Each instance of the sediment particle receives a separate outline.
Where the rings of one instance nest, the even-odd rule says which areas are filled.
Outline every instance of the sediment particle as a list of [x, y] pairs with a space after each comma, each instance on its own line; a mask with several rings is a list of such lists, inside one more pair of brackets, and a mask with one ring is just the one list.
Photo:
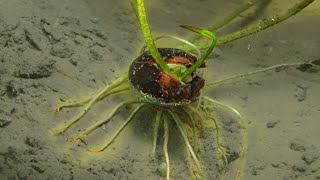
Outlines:
[[42, 145], [41, 145], [40, 141], [32, 137], [26, 137], [25, 142], [28, 146], [39, 149], [42, 149]]
[[0, 34], [0, 45], [5, 46], [7, 46], [9, 39], [10, 41], [10, 36], [6, 34]]
[[42, 29], [48, 38], [52, 41], [52, 40], [56, 41], [56, 42], [61, 40], [63, 38], [63, 34], [62, 31], [57, 29], [50, 25], [44, 24]]
[[304, 154], [303, 153], [302, 159], [306, 164], [310, 165], [311, 164], [319, 158], [319, 156], [317, 154], [308, 152]]
[[303, 173], [304, 172], [307, 170], [307, 165], [300, 163], [292, 166], [292, 170]]
[[251, 170], [251, 174], [256, 176], [257, 174], [258, 176], [258, 172], [263, 170], [267, 167], [264, 165], [260, 165], [258, 166], [253, 166]]
[[229, 152], [227, 156], [228, 163], [232, 162], [233, 161], [234, 161], [239, 158], [239, 154], [238, 153], [233, 151], [234, 152]]
[[320, 59], [312, 61], [312, 64], [316, 65], [320, 65]]
[[24, 31], [23, 28], [18, 28], [18, 29], [14, 31], [13, 35], [13, 39], [15, 43], [22, 44], [26, 41], [26, 36]]
[[38, 79], [45, 78], [51, 76], [52, 73], [54, 68], [55, 61], [51, 59], [46, 59], [42, 61], [37, 65], [34, 64], [29, 61], [25, 61], [24, 60], [23, 65], [20, 65], [18, 70], [15, 73], [15, 77], [23, 78], [28, 79]]
[[104, 59], [103, 53], [104, 54], [106, 53], [103, 48], [96, 46], [95, 46], [91, 48], [90, 51], [90, 55], [92, 60], [101, 61], [105, 60]]
[[291, 141], [290, 148], [290, 149], [296, 151], [303, 152], [307, 149], [302, 145], [302, 142], [294, 141], [292, 143]]
[[43, 173], [45, 170], [44, 169], [40, 167], [35, 165], [31, 165], [32, 168], [36, 171], [40, 173]]
[[93, 43], [91, 39], [90, 38], [86, 38], [82, 36], [78, 35], [74, 38], [76, 39], [74, 40], [76, 44], [79, 44], [86, 47], [90, 47], [93, 46]]
[[91, 18], [90, 21], [95, 24], [97, 24], [99, 22], [99, 18]]
[[47, 44], [45, 36], [44, 36], [40, 30], [36, 28], [37, 27], [30, 23], [25, 23], [24, 25], [24, 29], [26, 40], [28, 41], [32, 48], [37, 49], [35, 50], [41, 51], [45, 49], [46, 49]]
[[269, 128], [274, 128], [275, 126], [278, 122], [279, 121], [269, 121], [271, 122], [267, 122], [266, 127]]
[[51, 49], [50, 54], [57, 57], [64, 58], [69, 58], [73, 55], [74, 51], [75, 50], [71, 49], [69, 45], [68, 45], [64, 42], [59, 42], [55, 44], [54, 44]]
[[7, 149], [7, 152], [3, 153], [0, 153], [0, 155], [4, 156], [5, 161], [7, 164], [9, 159], [13, 161], [11, 162], [18, 163], [19, 161], [18, 155], [15, 148], [11, 146], [10, 145]]
[[79, 65], [78, 64], [78, 59], [79, 61], [78, 57], [74, 57], [70, 59], [70, 63], [75, 66]]
[[298, 70], [302, 72], [315, 73], [319, 72], [319, 67], [315, 67], [314, 65], [318, 65], [319, 62], [317, 60], [310, 63], [313, 63], [311, 64], [307, 63], [303, 64], [296, 68]]
[[9, 125], [10, 123], [11, 125], [11, 119], [9, 117], [5, 116], [4, 117], [0, 116], [0, 128], [3, 128]]
[[78, 18], [74, 17], [62, 17], [59, 19], [59, 23], [60, 25], [69, 26], [80, 26], [80, 20]]
[[6, 86], [6, 90], [5, 92], [9, 98], [14, 98], [18, 96], [21, 92], [23, 92], [22, 90], [17, 87], [15, 82], [13, 81], [9, 81], [7, 85]]
[[307, 87], [304, 85], [297, 84], [296, 87], [295, 91], [296, 91], [295, 95], [293, 96], [298, 100], [296, 101], [301, 102], [305, 100], [307, 95]]
[[88, 29], [87, 31], [91, 33], [104, 40], [108, 40], [106, 33], [100, 30], [96, 29]]

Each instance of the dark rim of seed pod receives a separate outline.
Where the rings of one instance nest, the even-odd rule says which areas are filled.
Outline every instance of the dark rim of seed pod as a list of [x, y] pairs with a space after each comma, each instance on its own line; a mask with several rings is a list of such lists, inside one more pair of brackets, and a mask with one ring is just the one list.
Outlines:
[[[129, 69], [129, 80], [131, 88], [139, 99], [144, 102], [151, 103], [157, 105], [163, 105], [167, 106], [174, 105], [181, 105], [188, 104], [194, 101], [199, 97], [201, 89], [203, 88], [205, 83], [204, 79], [196, 74], [195, 72], [191, 74], [192, 79], [187, 83], [182, 82], [173, 75], [167, 74], [160, 69], [152, 56], [149, 51], [144, 52], [144, 53], [134, 60]], [[196, 57], [182, 50], [173, 48], [157, 48], [160, 54], [168, 65], [173, 64], [178, 64], [186, 66], [188, 68], [197, 61]], [[205, 63], [200, 66], [205, 68]]]

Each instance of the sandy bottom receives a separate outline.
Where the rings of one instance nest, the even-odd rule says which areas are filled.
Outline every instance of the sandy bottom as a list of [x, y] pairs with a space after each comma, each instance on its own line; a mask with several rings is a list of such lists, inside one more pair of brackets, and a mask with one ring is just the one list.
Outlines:
[[[108, 149], [100, 153], [89, 153], [85, 150], [92, 144], [79, 143], [72, 147], [66, 140], [74, 134], [88, 126], [93, 118], [115, 106], [115, 103], [132, 97], [127, 95], [105, 99], [96, 104], [80, 122], [61, 136], [54, 136], [51, 131], [58, 123], [77, 113], [79, 109], [69, 109], [57, 114], [53, 111], [60, 102], [85, 96], [92, 93], [126, 72], [131, 61], [136, 58], [143, 43], [140, 31], [129, 2], [110, 0], [0, 0], [0, 179], [163, 179], [163, 157], [160, 144], [155, 158], [150, 155], [152, 147], [152, 130], [155, 114], [152, 108], [144, 108], [133, 120]], [[203, 94], [236, 108], [242, 115], [245, 122], [243, 127], [234, 116], [212, 106], [218, 112], [228, 114], [221, 116], [220, 121], [223, 143], [227, 150], [228, 166], [221, 171], [214, 155], [215, 143], [209, 127], [200, 137], [203, 143], [196, 149], [205, 171], [207, 179], [223, 178], [233, 179], [240, 152], [239, 145], [244, 143], [241, 139], [241, 128], [248, 134], [246, 141], [248, 146], [245, 158], [246, 162], [241, 170], [245, 179], [256, 179], [263, 180], [320, 179], [320, 93], [319, 68], [305, 69], [288, 68], [245, 78], [217, 86], [207, 86]], [[276, 26], [246, 38], [218, 47], [208, 61], [206, 72], [207, 84], [234, 75], [281, 63], [320, 61], [320, 2], [315, 2], [299, 14]], [[179, 24], [187, 24], [201, 26], [212, 24], [224, 15], [227, 11], [237, 7], [239, 0], [226, 1], [182, 1], [172, 2], [168, 0], [159, 2], [153, 1], [147, 3], [148, 14], [154, 34], [167, 34], [190, 37], [185, 31], [178, 28]], [[187, 164], [183, 141], [176, 126], [172, 125], [170, 129], [169, 152], [171, 159], [171, 179], [191, 179]], [[284, 10], [292, 1], [286, 1], [281, 4], [266, 2], [263, 7], [259, 7], [257, 12], [245, 13], [229, 28], [217, 35], [224, 34], [240, 28], [250, 22]], [[95, 144], [105, 141], [108, 130], [114, 129], [131, 111], [132, 107], [128, 106], [117, 115], [108, 126], [101, 128], [99, 133], [88, 139]], [[163, 143], [162, 133], [159, 133], [159, 144]], [[166, 46], [166, 41], [161, 41], [161, 45]]]

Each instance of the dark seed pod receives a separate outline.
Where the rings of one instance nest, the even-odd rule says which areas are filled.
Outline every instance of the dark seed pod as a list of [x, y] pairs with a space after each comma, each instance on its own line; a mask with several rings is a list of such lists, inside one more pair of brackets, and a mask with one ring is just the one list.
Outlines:
[[[192, 79], [189, 82], [185, 83], [176, 78], [175, 75], [171, 75], [166, 73], [162, 71], [153, 58], [149, 51], [146, 51], [136, 59], [133, 62], [130, 67], [128, 76], [131, 88], [139, 99], [144, 102], [163, 106], [167, 106], [188, 104], [196, 100], [199, 95], [201, 90], [204, 86], [205, 82], [203, 78], [199, 76], [195, 73], [191, 74]], [[164, 60], [168, 65], [173, 64], [178, 64], [186, 66], [188, 68], [197, 60], [196, 57], [186, 52], [179, 49], [169, 48], [158, 48], [159, 53], [160, 53]], [[201, 67], [205, 67], [204, 63]]]

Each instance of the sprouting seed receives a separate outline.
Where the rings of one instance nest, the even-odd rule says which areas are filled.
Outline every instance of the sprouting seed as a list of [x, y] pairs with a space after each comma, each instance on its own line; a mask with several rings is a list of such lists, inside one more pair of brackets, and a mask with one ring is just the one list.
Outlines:
[[[162, 125], [164, 139], [162, 149], [165, 159], [161, 166], [165, 166], [165, 172], [166, 179], [170, 179], [171, 167], [168, 147], [170, 138], [170, 126], [175, 123], [184, 143], [188, 165], [193, 179], [206, 179], [206, 174], [203, 170], [203, 165], [195, 148], [196, 145], [200, 140], [196, 132], [202, 131], [204, 126], [209, 125], [213, 130], [215, 145], [214, 149], [217, 162], [217, 166], [222, 175], [228, 165], [227, 153], [221, 133], [221, 123], [223, 120], [215, 117], [213, 108], [218, 107], [223, 109], [237, 117], [240, 128], [239, 156], [235, 168], [235, 179], [243, 179], [247, 145], [246, 140], [247, 133], [246, 130], [246, 124], [240, 112], [231, 106], [215, 100], [202, 94], [203, 88], [206, 86], [205, 80], [198, 71], [205, 68], [207, 59], [217, 44], [223, 44], [257, 32], [265, 29], [293, 15], [314, 1], [312, 0], [304, 0], [297, 4], [286, 13], [275, 18], [271, 18], [272, 21], [260, 22], [245, 29], [232, 33], [221, 38], [217, 38], [213, 32], [208, 30], [184, 25], [181, 27], [199, 34], [202, 36], [210, 39], [210, 44], [196, 45], [184, 39], [173, 36], [161, 36], [157, 38], [152, 37], [146, 17], [143, 0], [135, 0], [132, 4], [136, 15], [139, 21], [147, 45], [142, 48], [141, 55], [136, 58], [131, 64], [129, 68], [128, 73], [122, 76], [92, 95], [82, 99], [63, 103], [55, 109], [57, 113], [64, 108], [77, 107], [81, 107], [80, 111], [77, 115], [58, 124], [53, 130], [55, 135], [63, 134], [83, 117], [97, 101], [112, 95], [119, 95], [127, 93], [136, 97], [134, 101], [128, 98], [120, 102], [108, 111], [102, 112], [98, 119], [94, 121], [95, 123], [87, 127], [69, 140], [71, 143], [83, 142], [93, 132], [107, 123], [122, 109], [128, 106], [134, 107], [131, 112], [122, 124], [118, 126], [109, 139], [104, 143], [97, 147], [89, 147], [88, 150], [92, 152], [101, 152], [108, 148], [135, 116], [144, 109], [154, 113], [153, 146], [151, 153], [155, 158], [158, 135]], [[266, 68], [243, 74], [233, 76], [229, 78], [216, 82], [207, 85], [218, 85], [236, 79], [274, 69], [292, 66], [299, 66], [307, 64], [311, 66], [317, 66], [317, 63], [293, 63], [291, 64], [279, 64]], [[155, 44], [155, 40], [168, 37], [173, 38], [186, 44], [180, 48], [157, 48]], [[186, 50], [196, 50], [198, 55], [194, 55]], [[199, 49], [208, 48], [202, 56]], [[255, 3], [251, 2], [250, 6]], [[148, 47], [148, 51], [144, 50]]]

